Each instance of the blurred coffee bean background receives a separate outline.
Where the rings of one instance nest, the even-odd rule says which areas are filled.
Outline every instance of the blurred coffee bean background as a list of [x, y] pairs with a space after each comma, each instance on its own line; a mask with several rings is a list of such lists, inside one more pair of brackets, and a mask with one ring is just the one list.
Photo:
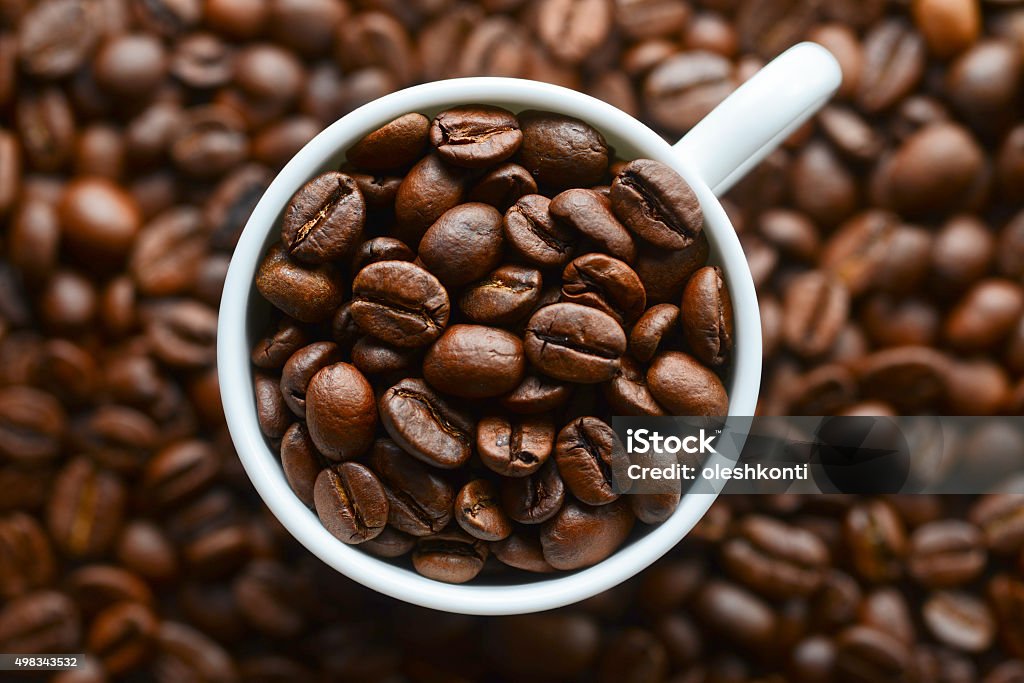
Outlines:
[[[755, 276], [763, 318], [765, 363], [762, 414], [1019, 414], [1024, 406], [1024, 1], [1012, 0], [144, 0], [0, 0], [0, 653], [89, 653], [85, 668], [52, 680], [74, 682], [473, 681], [559, 680], [700, 683], [1024, 681], [1024, 498], [996, 493], [973, 497], [725, 496], [672, 554], [629, 583], [568, 609], [511, 618], [482, 618], [427, 612], [371, 593], [325, 567], [297, 545], [263, 507], [240, 467], [225, 430], [214, 366], [216, 309], [231, 250], [252, 208], [276, 171], [319, 130], [362, 103], [408, 85], [453, 76], [496, 75], [540, 79], [591, 93], [642, 119], [669, 138], [677, 138], [775, 54], [805, 38], [827, 45], [843, 65], [844, 81], [837, 99], [729, 194], [726, 202]], [[984, 432], [962, 446], [966, 455], [1004, 458], [1008, 479], [1023, 465], [1024, 445]]]

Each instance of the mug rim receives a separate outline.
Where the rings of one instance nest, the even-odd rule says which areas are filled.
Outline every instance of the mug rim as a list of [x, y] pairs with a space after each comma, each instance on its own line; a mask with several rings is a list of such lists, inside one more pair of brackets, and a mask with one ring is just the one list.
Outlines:
[[529, 583], [502, 585], [455, 585], [432, 580], [340, 542], [323, 527], [316, 514], [304, 505], [288, 486], [279, 462], [266, 443], [256, 417], [250, 342], [247, 336], [249, 309], [256, 293], [255, 277], [267, 240], [292, 194], [360, 137], [405, 113], [479, 102], [520, 109], [543, 109], [582, 119], [606, 135], [610, 133], [678, 171], [692, 187], [702, 206], [710, 250], [720, 264], [733, 302], [736, 344], [729, 388], [729, 416], [753, 416], [760, 386], [761, 362], [761, 332], [759, 311], [753, 280], [736, 233], [721, 204], [688, 160], [682, 159], [664, 139], [639, 120], [609, 104], [585, 94], [549, 83], [501, 77], [474, 77], [431, 82], [396, 91], [364, 105], [335, 121], [306, 144], [277, 174], [251, 213], [231, 258], [218, 314], [217, 369], [227, 426], [238, 455], [258, 494], [274, 515], [304, 547], [334, 569], [369, 588], [401, 600], [432, 609], [468, 614], [495, 615], [518, 614], [556, 608], [583, 600], [624, 581], [652, 564], [689, 533], [717, 497], [716, 493], [685, 494], [671, 517], [596, 565], [567, 574], [533, 577]]

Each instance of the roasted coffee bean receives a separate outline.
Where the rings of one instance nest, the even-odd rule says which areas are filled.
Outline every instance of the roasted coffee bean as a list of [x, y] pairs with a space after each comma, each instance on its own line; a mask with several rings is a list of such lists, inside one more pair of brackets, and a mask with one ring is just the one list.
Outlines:
[[191, 208], [177, 207], [159, 215], [144, 227], [136, 240], [129, 259], [129, 266], [133, 280], [140, 293], [150, 296], [167, 296], [185, 292], [196, 278], [207, 248], [200, 212]]
[[100, 469], [85, 458], [76, 458], [63, 468], [57, 478], [47, 512], [47, 520], [51, 536], [61, 550], [69, 556], [76, 558], [94, 557], [106, 551], [116, 538], [122, 523], [126, 496], [124, 486], [116, 476]]
[[314, 502], [313, 495], [314, 485], [321, 468], [322, 457], [315, 446], [304, 423], [298, 422], [291, 425], [282, 437], [280, 452], [282, 469], [289, 484], [299, 499], [308, 506], [313, 506]]
[[721, 380], [709, 369], [701, 364], [693, 357], [681, 352], [669, 351], [657, 356], [653, 359], [647, 373], [647, 384], [653, 397], [672, 415], [681, 415], [723, 416], [727, 414], [729, 400]]
[[1018, 499], [1015, 495], [994, 493], [982, 497], [970, 510], [970, 519], [982, 532], [986, 546], [993, 552], [1001, 554], [1012, 553], [1024, 546], [1024, 527], [1021, 523], [1024, 518]]
[[683, 322], [683, 333], [689, 347], [700, 360], [711, 366], [722, 366], [732, 354], [734, 334], [733, 313], [731, 299], [721, 269], [716, 267], [706, 267], [699, 270], [692, 276], [683, 293], [680, 315]]
[[1005, 339], [1024, 312], [1024, 293], [1016, 284], [1000, 279], [987, 279], [979, 282], [967, 291], [950, 313], [945, 322], [945, 337], [956, 348], [963, 351], [978, 352], [991, 348]]
[[204, 205], [203, 216], [207, 229], [211, 231], [210, 242], [211, 246], [218, 249], [230, 250], [234, 248], [250, 215], [272, 180], [272, 175], [267, 168], [257, 164], [246, 164], [231, 173], [218, 185]]
[[582, 121], [573, 118], [550, 113], [530, 110], [518, 114], [523, 137], [518, 156], [519, 163], [529, 170], [536, 180], [539, 186], [553, 189], [563, 189], [571, 187], [588, 187], [599, 183], [607, 171], [609, 160], [608, 147], [601, 133]]
[[534, 194], [528, 194], [518, 200], [506, 211], [503, 222], [503, 232], [505, 240], [521, 256], [532, 264], [543, 267], [564, 265], [572, 256], [574, 249], [574, 239], [570, 228], [555, 220], [550, 211], [550, 200], [546, 197]]
[[612, 185], [611, 200], [615, 212], [632, 231], [655, 246], [674, 250], [687, 248], [692, 245], [695, 237], [702, 230], [703, 217], [698, 200], [689, 185], [674, 170], [659, 162], [651, 160], [636, 160], [628, 164], [619, 171]]
[[418, 265], [401, 261], [382, 261], [365, 266], [353, 279], [353, 299], [351, 314], [358, 326], [382, 340], [398, 347], [422, 346], [438, 338], [447, 324], [450, 313], [450, 304], [447, 292], [439, 280]]
[[560, 431], [556, 442], [555, 457], [559, 472], [566, 486], [576, 499], [590, 505], [603, 505], [617, 499], [616, 483], [624, 481], [625, 469], [628, 463], [623, 445], [609, 426], [598, 418], [584, 416], [568, 424]]
[[345, 462], [338, 466], [322, 470], [316, 480], [313, 492], [316, 511], [325, 528], [337, 538], [348, 544], [358, 544], [376, 537], [384, 528], [388, 520], [388, 500], [383, 487], [375, 474], [364, 465], [353, 462]]
[[73, 603], [63, 594], [53, 591], [38, 591], [22, 595], [8, 602], [0, 612], [0, 645], [6, 650], [24, 655], [31, 655], [67, 651], [75, 647], [80, 638], [80, 616]]
[[157, 305], [146, 313], [145, 334], [157, 358], [171, 366], [190, 368], [198, 368], [213, 365], [216, 354], [216, 333], [217, 317], [216, 312], [204, 305], [192, 300], [184, 300], [177, 302], [170, 302]]
[[318, 451], [332, 460], [339, 461], [351, 460], [358, 457], [368, 450], [372, 443], [377, 421], [373, 389], [364, 376], [352, 365], [340, 362], [322, 368], [310, 379], [305, 396], [305, 414], [310, 436]]
[[0, 453], [11, 460], [28, 464], [48, 460], [59, 454], [67, 423], [66, 414], [59, 402], [51, 395], [27, 386], [11, 386], [0, 389]]
[[319, 322], [330, 316], [341, 303], [342, 294], [335, 269], [329, 264], [319, 266], [314, 269], [308, 269], [291, 261], [281, 246], [275, 244], [268, 251], [257, 273], [256, 286], [262, 296], [283, 312], [302, 322]]
[[70, 103], [62, 91], [53, 87], [25, 93], [14, 105], [14, 120], [27, 166], [41, 172], [55, 172], [65, 167], [73, 156], [76, 132], [74, 116]]
[[551, 518], [562, 508], [565, 497], [565, 487], [554, 460], [550, 459], [537, 470], [527, 476], [511, 477], [502, 480], [500, 494], [502, 506], [508, 516], [515, 521], [524, 524], [538, 524]]
[[198, 107], [186, 112], [183, 123], [178, 127], [170, 145], [171, 158], [177, 168], [186, 175], [202, 179], [219, 177], [231, 170], [246, 158], [248, 150], [248, 140], [244, 133], [246, 125], [245, 121], [235, 108], [227, 105], [213, 104]]
[[895, 680], [906, 677], [911, 670], [912, 664], [911, 654], [907, 645], [878, 630], [864, 626], [852, 626], [841, 632], [838, 638], [835, 665], [835, 671], [841, 680], [853, 683], [872, 681]]
[[680, 308], [672, 304], [658, 304], [649, 308], [637, 321], [630, 333], [628, 345], [630, 354], [639, 361], [646, 362], [655, 356], [661, 344], [671, 339], [679, 324], [680, 318]]
[[396, 235], [408, 244], [417, 245], [425, 232], [444, 212], [454, 207], [461, 201], [465, 188], [464, 172], [446, 165], [437, 155], [430, 155], [425, 157], [414, 166], [404, 178], [395, 198], [395, 211], [400, 230]]
[[67, 185], [62, 194], [58, 208], [62, 229], [62, 238], [78, 259], [92, 267], [107, 267], [119, 263], [128, 253], [140, 229], [142, 218], [136, 201], [124, 190], [107, 179], [85, 177]]
[[283, 319], [274, 334], [262, 338], [254, 347], [251, 356], [253, 364], [263, 369], [277, 369], [282, 367], [295, 351], [304, 346], [307, 339], [305, 331], [294, 321], [290, 319]]
[[245, 620], [258, 630], [272, 637], [282, 638], [295, 637], [304, 626], [301, 605], [301, 585], [287, 568], [274, 560], [260, 559], [249, 563], [233, 582], [232, 593]]
[[834, 278], [825, 273], [810, 271], [797, 277], [788, 286], [783, 304], [783, 337], [790, 349], [803, 356], [815, 356], [823, 354], [834, 344], [849, 311], [849, 297], [844, 286]]
[[571, 303], [559, 303], [542, 308], [534, 314], [527, 326], [524, 348], [531, 362], [544, 373], [556, 379], [586, 383], [597, 383], [613, 378], [619, 366], [619, 360], [626, 348], [625, 334], [613, 318], [596, 309]]
[[567, 402], [572, 391], [569, 386], [541, 375], [527, 374], [519, 386], [501, 399], [501, 406], [513, 413], [520, 414], [537, 414], [557, 409]]
[[179, 563], [175, 548], [160, 527], [148, 521], [133, 521], [126, 524], [116, 544], [115, 553], [117, 560], [129, 570], [144, 579], [161, 583], [173, 581], [178, 575]]
[[453, 325], [430, 347], [423, 361], [423, 377], [435, 388], [444, 393], [464, 398], [484, 398], [502, 395], [518, 386], [524, 376], [526, 364], [522, 343], [518, 337], [498, 328], [473, 325]]
[[632, 237], [611, 211], [607, 201], [595, 191], [584, 189], [570, 189], [559, 194], [552, 199], [549, 206], [550, 215], [563, 222], [594, 243], [599, 250], [604, 251], [627, 263], [633, 262], [636, 256], [636, 247]]
[[388, 433], [404, 450], [425, 462], [434, 466], [449, 469], [463, 465], [471, 455], [475, 428], [469, 416], [451, 405], [432, 391], [422, 380], [405, 379], [388, 389], [380, 399], [379, 408], [382, 423]]
[[540, 536], [545, 560], [555, 568], [564, 570], [575, 569], [593, 565], [607, 558], [619, 548], [632, 530], [635, 519], [627, 503], [620, 499], [606, 505], [595, 507], [575, 502], [567, 502], [556, 515], [542, 526]]
[[105, 670], [115, 675], [137, 667], [150, 655], [154, 642], [159, 623], [157, 617], [148, 606], [136, 603], [124, 602], [112, 606], [97, 615], [91, 626], [86, 639], [87, 647], [99, 657]]
[[220, 463], [217, 455], [207, 443], [197, 440], [178, 442], [168, 446], [157, 453], [147, 462], [142, 474], [141, 491], [146, 506], [159, 511], [170, 509], [200, 494], [212, 484], [220, 471]]
[[481, 202], [493, 206], [499, 211], [503, 213], [522, 197], [536, 193], [538, 188], [532, 175], [523, 167], [514, 163], [505, 163], [490, 171], [471, 188], [467, 195], [467, 199], [472, 202]]
[[604, 388], [604, 394], [615, 414], [634, 416], [651, 416], [666, 415], [665, 411], [656, 401], [647, 385], [646, 375], [640, 365], [625, 355], [621, 360], [618, 374], [607, 383]]
[[454, 515], [457, 522], [464, 531], [474, 537], [486, 541], [499, 541], [509, 536], [513, 531], [512, 523], [501, 507], [496, 487], [490, 480], [476, 479], [464, 485], [457, 495], [454, 504]]
[[503, 417], [485, 417], [477, 424], [476, 447], [482, 462], [493, 471], [508, 477], [521, 477], [530, 475], [542, 466], [551, 455], [556, 430], [549, 419], [542, 417], [530, 417], [519, 420], [510, 420]]
[[0, 595], [9, 600], [50, 584], [55, 575], [56, 565], [50, 541], [44, 531], [33, 517], [22, 512], [14, 512], [0, 519]]
[[515, 115], [501, 108], [481, 105], [472, 105], [445, 110], [435, 117], [430, 127], [430, 141], [442, 159], [457, 166], [472, 168], [484, 168], [505, 160], [516, 152], [522, 142], [523, 134]]
[[448, 583], [464, 583], [476, 577], [482, 569], [489, 553], [487, 544], [458, 530], [452, 530], [419, 539], [412, 556], [413, 565], [417, 572], [429, 578]]
[[889, 403], [899, 410], [913, 413], [934, 405], [946, 395], [949, 358], [929, 347], [901, 347], [879, 351], [858, 360], [857, 373], [862, 393], [865, 397]]
[[412, 371], [420, 358], [419, 349], [401, 349], [390, 346], [378, 341], [372, 337], [367, 336], [359, 339], [352, 348], [351, 353], [352, 364], [364, 374], [374, 374], [393, 373], [405, 371]]
[[390, 440], [378, 439], [372, 447], [369, 464], [382, 483], [388, 502], [388, 524], [400, 531], [418, 537], [427, 536], [439, 532], [447, 526], [452, 517], [455, 492], [450, 484], [433, 470], [411, 457]]
[[868, 581], [887, 581], [898, 577], [902, 572], [901, 562], [907, 550], [907, 541], [903, 524], [892, 507], [881, 501], [870, 501], [850, 509], [845, 518], [845, 535], [851, 554], [851, 558], [858, 572]]
[[540, 40], [551, 54], [558, 59], [569, 64], [577, 64], [583, 61], [604, 43], [612, 27], [612, 8], [610, 3], [592, 0], [544, 0], [537, 9], [537, 18]]
[[578, 257], [568, 264], [563, 272], [562, 300], [595, 308], [612, 316], [621, 324], [632, 324], [642, 314], [646, 306], [646, 294], [640, 279], [632, 269], [620, 260], [602, 254], [592, 253]]
[[743, 46], [765, 59], [773, 57], [790, 45], [798, 41], [813, 23], [818, 5], [828, 3], [810, 2], [794, 2], [774, 0], [754, 0], [744, 2], [736, 18], [736, 24]]
[[690, 247], [680, 250], [667, 250], [641, 245], [638, 251], [636, 262], [632, 265], [644, 286], [647, 296], [648, 303], [678, 303], [686, 283], [691, 275], [706, 264], [708, 256], [708, 243], [705, 235], [701, 232]]
[[361, 544], [361, 548], [378, 557], [387, 558], [401, 557], [412, 551], [416, 543], [415, 537], [397, 530], [387, 525], [377, 536]]
[[662, 60], [644, 79], [642, 89], [644, 105], [651, 119], [659, 126], [675, 134], [681, 134], [689, 130], [732, 92], [736, 86], [733, 76], [733, 66], [729, 60], [722, 56], [699, 50], [674, 55]]
[[1004, 254], [997, 254], [996, 240], [984, 223], [970, 216], [956, 216], [949, 220], [937, 234], [932, 245], [931, 264], [932, 276], [929, 281], [945, 293], [952, 293], [964, 291], [979, 280], [986, 274], [997, 257], [1001, 258]]
[[920, 35], [912, 30], [904, 21], [891, 19], [877, 24], [864, 39], [864, 64], [857, 99], [861, 107], [869, 113], [877, 113], [890, 107], [913, 90], [925, 69], [925, 45]]
[[354, 178], [338, 172], [329, 172], [315, 178], [302, 187], [290, 200], [282, 220], [282, 241], [289, 256], [303, 263], [320, 264], [347, 257], [352, 253], [361, 240], [366, 214], [366, 204]]
[[538, 538], [519, 532], [514, 532], [509, 537], [501, 541], [492, 543], [490, 547], [494, 557], [504, 564], [521, 570], [537, 573], [549, 573], [555, 571], [544, 558], [542, 548]]
[[361, 139], [346, 152], [347, 160], [359, 168], [371, 171], [383, 171], [407, 167], [419, 158], [426, 146], [431, 123], [428, 118], [418, 113], [410, 113], [396, 119], [369, 134]]
[[829, 560], [828, 550], [822, 541], [810, 532], [797, 529], [767, 517], [748, 516], [739, 523], [735, 537], [723, 545], [723, 560], [729, 573], [755, 590], [769, 597], [778, 598], [812, 594], [821, 586]]
[[502, 215], [491, 206], [479, 203], [465, 203], [446, 211], [426, 232], [419, 244], [418, 255], [428, 270], [447, 286], [461, 286], [482, 277], [499, 265], [502, 251]]
[[966, 594], [946, 591], [941, 591], [932, 595], [923, 605], [922, 614], [925, 625], [937, 640], [957, 650], [968, 652], [980, 652], [988, 650], [994, 640], [996, 625], [988, 608], [982, 600]]
[[338, 361], [340, 355], [337, 345], [332, 342], [316, 342], [295, 351], [287, 360], [282, 370], [280, 387], [284, 402], [298, 418], [306, 418], [306, 397], [307, 389], [312, 378], [319, 370]]
[[460, 297], [459, 308], [466, 316], [475, 322], [487, 325], [503, 325], [512, 324], [524, 318], [537, 304], [541, 295], [542, 277], [538, 270], [525, 266], [505, 265], [498, 268], [467, 288]]

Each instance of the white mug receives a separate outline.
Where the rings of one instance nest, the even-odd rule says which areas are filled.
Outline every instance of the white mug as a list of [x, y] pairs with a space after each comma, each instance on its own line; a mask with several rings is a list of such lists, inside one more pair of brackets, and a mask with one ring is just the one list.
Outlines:
[[712, 264], [722, 267], [734, 307], [736, 348], [728, 391], [730, 416], [748, 416], [754, 413], [760, 383], [761, 363], [761, 330], [755, 288], [737, 236], [718, 198], [831, 98], [842, 78], [837, 61], [821, 46], [806, 42], [788, 50], [740, 87], [674, 146], [618, 108], [576, 91], [540, 82], [488, 77], [445, 80], [412, 87], [368, 103], [329, 126], [299, 151], [275, 178], [253, 212], [237, 244], [225, 282], [218, 327], [218, 371], [227, 424], [241, 462], [264, 502], [293, 536], [320, 559], [351, 579], [392, 597], [429, 608], [469, 614], [504, 615], [552, 609], [587, 598], [627, 580], [661, 557], [689, 532], [711, 505], [716, 494], [685, 494], [676, 512], [664, 523], [636, 536], [610, 557], [592, 567], [566, 574], [524, 575], [521, 583], [451, 585], [435, 581], [340, 542], [321, 525], [317, 515], [292, 494], [278, 459], [263, 438], [257, 421], [250, 353], [255, 341], [267, 332], [270, 308], [254, 288], [255, 273], [268, 246], [279, 238], [279, 218], [292, 195], [309, 179], [342, 163], [345, 150], [364, 135], [407, 112], [421, 112], [429, 117], [450, 106], [473, 103], [497, 105], [513, 111], [538, 108], [580, 118], [600, 130], [621, 159], [652, 158], [670, 165], [688, 181], [702, 204]]

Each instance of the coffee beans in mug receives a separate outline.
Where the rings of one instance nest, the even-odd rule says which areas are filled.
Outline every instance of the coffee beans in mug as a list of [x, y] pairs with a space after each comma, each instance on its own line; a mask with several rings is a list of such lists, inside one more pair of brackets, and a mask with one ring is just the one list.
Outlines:
[[519, 114], [491, 105], [466, 104], [428, 118], [413, 112], [386, 123], [351, 146], [341, 170], [327, 170], [297, 190], [281, 218], [281, 243], [271, 246], [260, 269], [259, 290], [281, 314], [252, 351], [261, 424], [296, 494], [337, 538], [385, 558], [409, 557], [416, 572], [443, 582], [471, 581], [491, 562], [515, 571], [571, 570], [597, 563], [623, 546], [636, 521], [659, 524], [676, 510], [680, 493], [621, 497], [613, 479], [625, 476], [626, 452], [610, 426], [612, 415], [724, 415], [735, 334], [731, 301], [722, 269], [710, 265], [700, 205], [688, 184], [670, 166], [651, 160], [615, 161], [601, 133], [580, 120], [538, 110]]

